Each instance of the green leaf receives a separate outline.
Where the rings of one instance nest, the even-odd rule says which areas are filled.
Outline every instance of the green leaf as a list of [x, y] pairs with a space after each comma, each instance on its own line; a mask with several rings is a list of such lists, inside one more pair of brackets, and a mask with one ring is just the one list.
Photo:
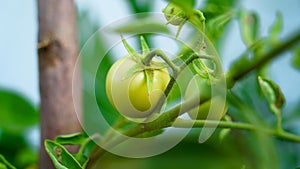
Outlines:
[[84, 169], [85, 169], [87, 164], [89, 160], [89, 159], [86, 155], [79, 153], [77, 154], [74, 155], [74, 156], [79, 163], [82, 167]]
[[276, 19], [275, 21], [270, 28], [269, 32], [269, 36], [271, 44], [276, 44], [280, 42], [279, 37], [279, 35], [282, 29], [283, 20], [282, 18], [282, 14], [279, 12], [277, 12], [276, 15]]
[[141, 47], [142, 45], [143, 56], [147, 55], [150, 51], [150, 50], [147, 43], [142, 35], [141, 37], [140, 35]]
[[63, 145], [81, 145], [81, 146], [77, 154], [73, 155], [83, 168], [85, 168], [84, 166], [86, 165], [88, 161], [88, 158], [85, 154], [84, 156], [84, 152], [87, 147], [86, 147], [90, 141], [91, 141], [89, 137], [83, 133], [73, 133], [75, 134], [63, 135], [59, 136], [55, 138], [55, 142], [56, 142]]
[[212, 19], [208, 22], [208, 27], [211, 29], [218, 29], [223, 27], [233, 18], [234, 14], [233, 12], [227, 12], [227, 13], [220, 15]]
[[82, 167], [80, 164], [72, 154], [71, 154], [60, 144], [50, 140], [46, 140], [45, 143], [45, 147], [46, 151], [50, 157], [54, 165], [57, 169], [82, 169]]
[[268, 101], [270, 105], [270, 106], [274, 106], [278, 109], [280, 110], [283, 106], [285, 102], [285, 99], [283, 94], [281, 91], [280, 87], [272, 81], [268, 79], [264, 78], [263, 78], [259, 76], [258, 79], [261, 90], [264, 95]]
[[247, 12], [243, 10], [243, 11], [240, 12], [239, 17], [241, 29], [242, 37], [247, 46], [250, 46], [257, 40], [258, 36], [259, 23], [257, 14], [253, 13]]
[[293, 66], [299, 70], [300, 70], [300, 47], [296, 48], [295, 48], [293, 52], [293, 57], [294, 55], [293, 60]]
[[115, 32], [120, 33], [136, 34], [151, 33], [169, 33], [169, 30], [166, 25], [156, 21], [150, 18], [143, 18], [141, 19], [137, 19], [118, 28], [114, 30]]
[[4, 156], [0, 154], [0, 169], [17, 169], [7, 161]]
[[223, 14], [217, 16], [209, 20], [208, 21], [206, 25], [207, 25], [207, 33], [210, 38], [216, 39], [220, 37], [221, 37], [222, 33], [224, 33], [224, 31], [223, 31], [225, 27], [232, 19], [236, 14], [235, 13], [230, 11]]
[[231, 130], [230, 128], [224, 128], [226, 129], [221, 129], [220, 133], [219, 134], [219, 139], [222, 141], [223, 140], [230, 134]]
[[55, 142], [56, 142], [63, 145], [79, 145], [83, 143], [88, 137], [83, 133], [73, 133], [75, 134], [62, 135], [55, 138]]
[[14, 133], [20, 133], [24, 132], [27, 128], [32, 126], [38, 123], [38, 113], [36, 109], [34, 107], [27, 99], [20, 95], [16, 93], [9, 91], [4, 90], [0, 90], [0, 120], [1, 118], [0, 126], [1, 130]]

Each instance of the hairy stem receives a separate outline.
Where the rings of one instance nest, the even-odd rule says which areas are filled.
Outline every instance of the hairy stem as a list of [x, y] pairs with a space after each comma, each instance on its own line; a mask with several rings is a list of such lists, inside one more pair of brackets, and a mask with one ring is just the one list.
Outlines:
[[245, 76], [252, 71], [259, 68], [265, 64], [269, 61], [277, 57], [281, 54], [288, 49], [289, 49], [294, 45], [300, 41], [300, 30], [295, 31], [297, 32], [291, 34], [288, 39], [284, 41], [279, 45], [274, 48], [270, 51], [260, 56], [254, 56], [252, 60], [248, 61], [247, 63], [243, 63], [243, 61], [241, 57], [235, 64], [235, 65], [239, 65], [240, 64], [241, 65], [237, 67], [239, 68], [238, 71], [234, 65], [231, 70], [227, 73], [227, 81], [226, 79], [229, 88], [232, 88], [237, 81]]
[[151, 51], [143, 60], [142, 62], [147, 66], [149, 66], [151, 61], [154, 58], [152, 57], [158, 56], [160, 57], [169, 65], [173, 72], [173, 77], [176, 78], [178, 74], [179, 70], [180, 71], [178, 67], [172, 62], [164, 52], [159, 49], [154, 49], [156, 50]]
[[299, 136], [283, 131], [277, 132], [279, 131], [275, 129], [271, 129], [260, 126], [253, 125], [251, 124], [236, 122], [221, 121], [203, 120], [194, 120], [196, 121], [190, 120], [186, 120], [180, 119], [182, 120], [177, 120], [176, 123], [173, 124], [173, 127], [182, 128], [189, 128], [192, 124], [193, 128], [203, 128], [205, 124], [206, 127], [210, 127], [227, 128], [244, 130], [261, 132], [273, 136], [286, 140], [296, 142], [300, 142], [300, 136]]

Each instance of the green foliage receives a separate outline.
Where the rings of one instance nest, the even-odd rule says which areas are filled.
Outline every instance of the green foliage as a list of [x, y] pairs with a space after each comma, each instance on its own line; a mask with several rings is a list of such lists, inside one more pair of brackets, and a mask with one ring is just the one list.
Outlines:
[[296, 48], [295, 48], [293, 52], [293, 57], [294, 55], [293, 60], [293, 66], [299, 70], [300, 70], [300, 47]]
[[0, 90], [0, 118], [1, 120], [0, 127], [2, 131], [14, 133], [19, 134], [23, 132], [30, 127], [37, 124], [38, 122], [38, 112], [28, 100], [21, 96], [15, 93], [8, 91], [4, 90]]
[[57, 169], [82, 169], [83, 167], [81, 165], [72, 154], [71, 154], [61, 145], [55, 142], [50, 140], [46, 140], [45, 142], [45, 146], [46, 150], [50, 157], [54, 165]]
[[[255, 74], [251, 74], [250, 76], [242, 80], [233, 88], [229, 94], [228, 99], [229, 103], [229, 115], [235, 120], [249, 123], [259, 127], [260, 128], [266, 128], [271, 122], [267, 119], [271, 119], [268, 108], [268, 105], [264, 104], [263, 99], [258, 95], [259, 87], [257, 83]], [[244, 137], [245, 141], [242, 146], [247, 147], [247, 154], [240, 154], [248, 160], [245, 161], [247, 168], [271, 168], [278, 169], [279, 161], [277, 160], [278, 156], [275, 145], [270, 137], [258, 132], [251, 133], [241, 133]]]
[[34, 106], [25, 98], [23, 96], [12, 91], [5, 90], [1, 89], [0, 92], [0, 120], [1, 118], [0, 127], [0, 151], [12, 164], [18, 168], [24, 168], [28, 166], [32, 165], [37, 162], [37, 154], [29, 145], [25, 137], [30, 128], [38, 124], [38, 112]]
[[63, 135], [59, 136], [55, 138], [55, 142], [62, 144], [73, 145], [78, 145], [82, 143], [86, 140], [87, 136], [83, 133], [73, 133], [75, 134]]
[[125, 23], [127, 24], [123, 26], [116, 29], [115, 31], [119, 33], [139, 34], [146, 33], [153, 33], [151, 32], [159, 33], [157, 32], [165, 33], [169, 33], [169, 29], [167, 29], [166, 25], [159, 23], [156, 21], [152, 19], [148, 18], [142, 18], [135, 20], [130, 23]]
[[283, 95], [279, 86], [272, 81], [268, 79], [264, 78], [258, 77], [259, 84], [261, 88], [262, 92], [268, 101], [271, 107], [275, 107], [277, 109], [281, 109], [283, 106], [285, 102], [285, 99]]
[[128, 0], [129, 3], [127, 3], [132, 10], [133, 13], [143, 13], [150, 12], [151, 8], [153, 5], [154, 1], [145, 1], [141, 2], [140, 0]]
[[285, 102], [285, 99], [283, 95], [279, 86], [272, 81], [268, 79], [264, 78], [261, 78], [259, 75], [258, 80], [259, 84], [261, 89], [269, 104], [270, 110], [276, 115], [277, 119], [277, 130], [280, 131], [282, 130], [281, 126], [282, 120], [281, 110]]
[[239, 16], [240, 24], [242, 35], [242, 37], [244, 41], [247, 45], [248, 46], [250, 46], [258, 39], [259, 35], [258, 36], [259, 30], [259, 23], [257, 14], [248, 12], [246, 11], [240, 11]]
[[3, 156], [3, 155], [0, 154], [0, 169], [17, 169], [9, 163]]
[[270, 43], [273, 44], [277, 44], [280, 42], [279, 35], [279, 34], [282, 30], [282, 26], [283, 28], [282, 23], [283, 25], [282, 14], [279, 12], [277, 12], [276, 17], [276, 19], [272, 26], [271, 26], [269, 31]]
[[207, 21], [207, 36], [208, 36], [210, 40], [214, 41], [215, 43], [215, 45], [220, 38], [221, 38], [224, 33], [224, 30], [225, 28], [228, 24], [235, 16], [237, 14], [233, 13], [235, 12], [229, 11], [228, 12], [221, 14]]

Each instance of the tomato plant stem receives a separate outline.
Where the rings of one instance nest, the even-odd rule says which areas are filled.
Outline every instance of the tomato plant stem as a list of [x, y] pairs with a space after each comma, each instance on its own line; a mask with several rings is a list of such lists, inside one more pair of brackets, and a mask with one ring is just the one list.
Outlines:
[[265, 133], [272, 136], [275, 136], [282, 139], [291, 141], [296, 142], [300, 142], [300, 136], [295, 135], [284, 131], [279, 132], [278, 130], [271, 129], [260, 126], [258, 126], [251, 124], [236, 122], [221, 121], [205, 120], [187, 120], [179, 119], [181, 120], [176, 120], [176, 123], [173, 124], [172, 127], [183, 128], [188, 128], [191, 126], [193, 126], [193, 128], [203, 128], [205, 124], [206, 127], [210, 127], [227, 128], [244, 130], [255, 131]]
[[175, 77], [176, 78], [179, 71], [179, 69], [168, 57], [164, 52], [159, 49], [155, 49], [156, 50], [152, 50], [150, 53], [149, 52], [143, 60], [142, 62], [147, 66], [149, 66], [151, 61], [153, 58], [153, 57], [157, 56], [161, 58], [169, 65], [173, 72], [173, 77]]
[[273, 49], [266, 53], [261, 55], [262, 56], [254, 56], [252, 60], [249, 60], [245, 62], [244, 58], [242, 57], [234, 64], [227, 74], [227, 83], [228, 88], [232, 88], [237, 81], [245, 76], [252, 71], [259, 68], [265, 64], [269, 61], [277, 57], [285, 51], [290, 48], [298, 42], [300, 41], [300, 30], [297, 30], [296, 32], [291, 35], [288, 39], [284, 41], [279, 45], [273, 48]]

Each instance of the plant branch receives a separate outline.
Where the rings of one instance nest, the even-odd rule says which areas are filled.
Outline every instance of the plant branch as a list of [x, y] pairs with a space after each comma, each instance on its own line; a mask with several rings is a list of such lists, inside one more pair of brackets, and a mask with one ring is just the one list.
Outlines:
[[206, 127], [210, 127], [227, 128], [245, 130], [252, 131], [256, 131], [260, 132], [283, 139], [295, 142], [300, 142], [300, 136], [295, 135], [284, 131], [279, 131], [276, 129], [271, 129], [251, 124], [236, 122], [221, 121], [205, 120], [185, 120], [181, 119], [175, 121], [177, 122], [173, 124], [172, 127], [183, 128], [189, 128], [193, 125], [193, 128], [203, 128], [205, 124]]
[[[279, 45], [274, 48], [268, 52], [259, 56], [254, 56], [252, 60], [245, 62], [242, 57], [235, 63], [227, 74], [227, 81], [226, 79], [229, 88], [232, 88], [237, 81], [245, 76], [252, 71], [258, 68], [259, 68], [265, 64], [269, 61], [277, 57], [285, 51], [300, 41], [300, 30], [295, 31], [297, 32], [291, 34], [289, 38], [288, 38]], [[238, 66], [238, 70], [237, 68], [236, 66]]]

